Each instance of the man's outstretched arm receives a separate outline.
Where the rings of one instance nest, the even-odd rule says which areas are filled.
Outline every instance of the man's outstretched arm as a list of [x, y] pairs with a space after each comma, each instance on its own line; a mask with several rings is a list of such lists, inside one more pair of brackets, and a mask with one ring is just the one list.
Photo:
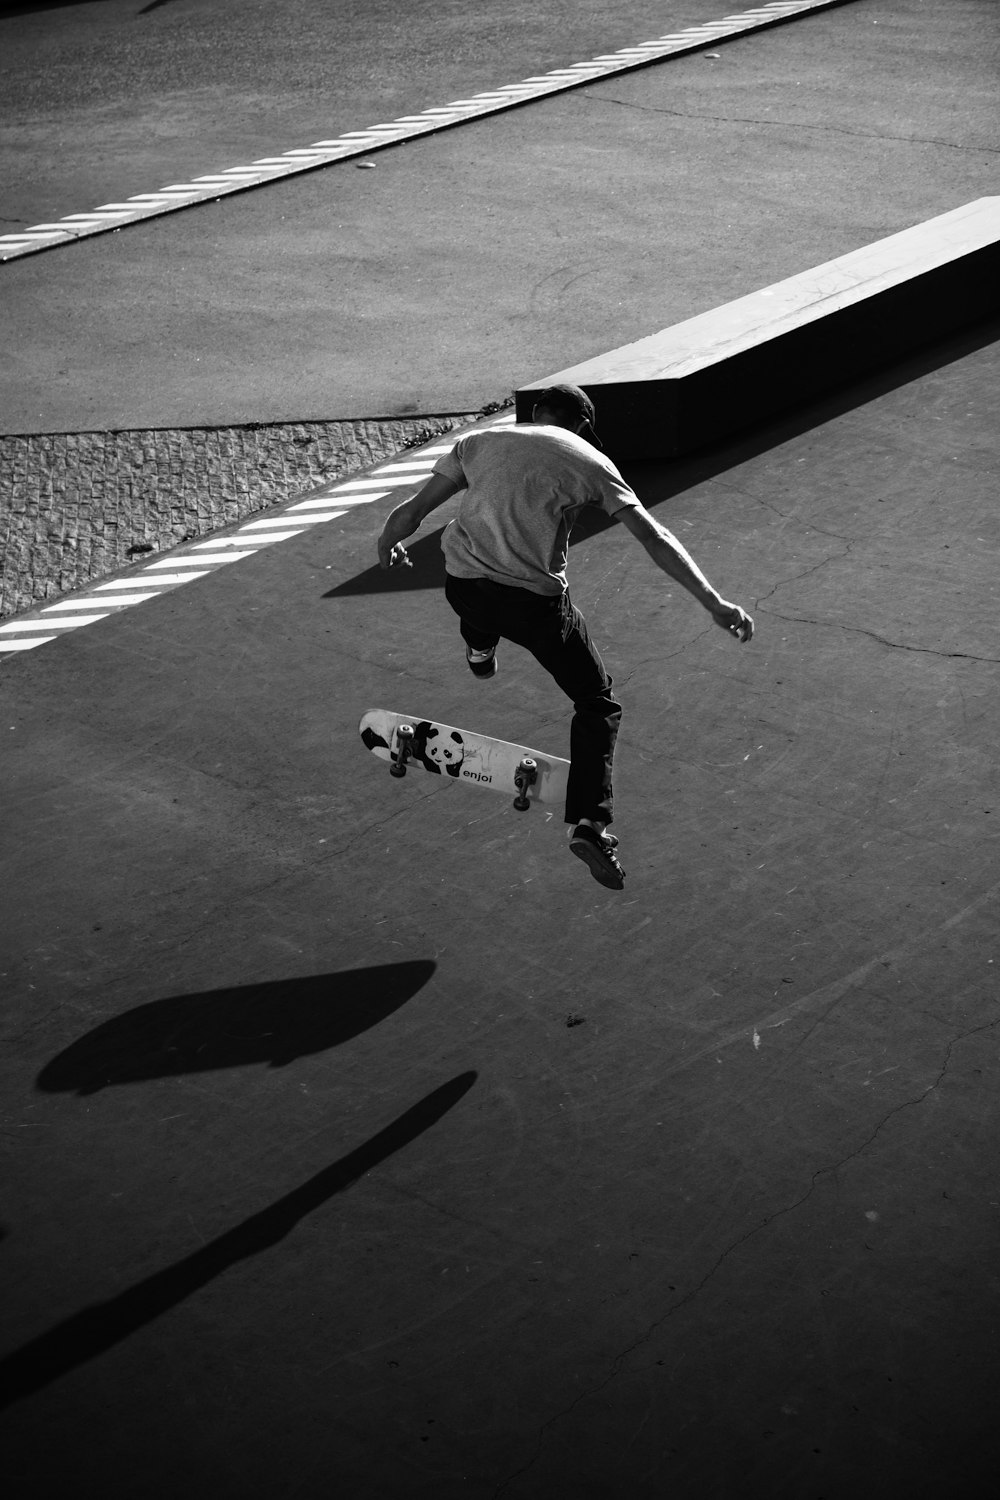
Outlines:
[[430, 513], [454, 495], [462, 486], [443, 475], [434, 472], [416, 494], [393, 510], [386, 520], [378, 540], [379, 565], [384, 569], [408, 563], [407, 554], [401, 543], [415, 532]]
[[754, 629], [753, 619], [740, 606], [724, 600], [712, 586], [676, 537], [640, 505], [619, 511], [617, 516], [660, 568], [692, 594], [712, 615], [717, 624], [745, 643], [752, 638]]

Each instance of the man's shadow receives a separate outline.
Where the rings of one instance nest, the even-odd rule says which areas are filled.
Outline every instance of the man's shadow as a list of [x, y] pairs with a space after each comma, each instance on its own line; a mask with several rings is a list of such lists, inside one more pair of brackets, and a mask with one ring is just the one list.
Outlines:
[[274, 981], [153, 1001], [110, 1019], [74, 1042], [44, 1066], [35, 1083], [41, 1091], [89, 1095], [109, 1086], [262, 1063], [275, 1068], [340, 1045], [382, 1021], [412, 998], [430, 979], [436, 965], [428, 960], [413, 960], [303, 978]]
[[26, 1397], [110, 1349], [188, 1298], [233, 1266], [279, 1244], [301, 1220], [429, 1129], [461, 1100], [475, 1082], [478, 1074], [469, 1070], [438, 1087], [357, 1148], [338, 1159], [280, 1199], [172, 1265], [150, 1275], [132, 1287], [67, 1318], [0, 1361], [0, 1409]]

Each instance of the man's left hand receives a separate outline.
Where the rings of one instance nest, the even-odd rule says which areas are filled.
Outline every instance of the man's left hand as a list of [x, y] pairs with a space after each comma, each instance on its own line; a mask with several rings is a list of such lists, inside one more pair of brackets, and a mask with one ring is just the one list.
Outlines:
[[713, 610], [713, 617], [718, 625], [726, 630], [743, 643], [750, 642], [754, 633], [754, 623], [752, 618], [742, 607], [721, 600], [719, 609]]

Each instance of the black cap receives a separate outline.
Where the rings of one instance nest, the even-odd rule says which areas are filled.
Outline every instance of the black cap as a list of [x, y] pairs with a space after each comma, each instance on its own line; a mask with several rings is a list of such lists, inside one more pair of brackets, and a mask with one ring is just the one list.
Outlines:
[[582, 389], [570, 383], [559, 383], [536, 392], [535, 407], [543, 406], [556, 414], [564, 416], [575, 425], [583, 420], [584, 425], [579, 434], [596, 447], [604, 449], [595, 432], [596, 413], [593, 403]]

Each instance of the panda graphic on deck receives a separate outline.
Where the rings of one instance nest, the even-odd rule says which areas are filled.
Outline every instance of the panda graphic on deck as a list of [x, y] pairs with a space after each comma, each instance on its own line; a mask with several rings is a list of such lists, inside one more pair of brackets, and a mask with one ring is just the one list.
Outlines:
[[456, 731], [445, 729], [423, 720], [415, 726], [413, 746], [413, 757], [421, 762], [427, 770], [437, 774], [446, 774], [454, 778], [459, 777], [465, 752], [462, 736]]

